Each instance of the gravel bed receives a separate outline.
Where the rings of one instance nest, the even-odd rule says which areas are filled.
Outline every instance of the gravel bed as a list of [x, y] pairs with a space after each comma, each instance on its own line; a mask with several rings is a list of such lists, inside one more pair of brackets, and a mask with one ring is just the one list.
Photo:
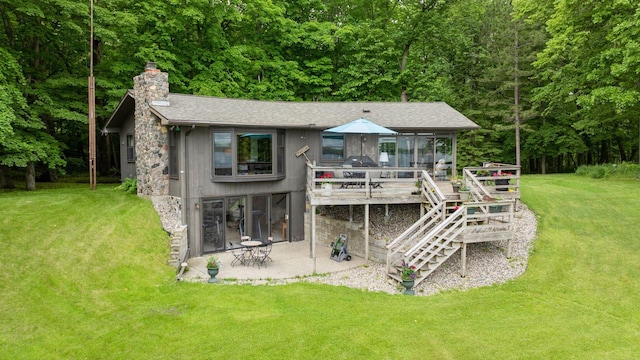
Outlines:
[[[460, 252], [456, 253], [422, 282], [414, 288], [416, 295], [429, 295], [448, 290], [461, 290], [502, 283], [516, 278], [523, 274], [527, 266], [529, 253], [536, 234], [537, 224], [535, 214], [527, 208], [525, 204], [519, 202], [515, 217], [515, 237], [511, 244], [511, 259], [506, 258], [507, 241], [499, 241], [467, 245], [467, 277], [461, 278], [461, 259]], [[387, 277], [384, 264], [372, 263], [368, 266], [325, 275], [309, 277], [297, 280], [339, 286], [345, 286], [364, 290], [397, 294], [402, 292], [401, 286]], [[390, 208], [389, 216], [385, 217], [384, 208], [373, 208], [370, 214], [371, 220], [371, 233], [374, 238], [383, 239], [393, 239], [418, 219], [419, 210], [415, 209], [410, 206], [395, 206]], [[335, 207], [335, 209], [324, 209], [331, 216], [348, 219], [348, 207]], [[354, 210], [354, 221], [362, 221], [363, 214]]]

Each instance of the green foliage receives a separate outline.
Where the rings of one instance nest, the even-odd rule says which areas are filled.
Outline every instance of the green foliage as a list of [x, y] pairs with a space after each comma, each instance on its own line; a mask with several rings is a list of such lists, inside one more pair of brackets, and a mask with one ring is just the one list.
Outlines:
[[137, 179], [130, 178], [126, 178], [124, 182], [115, 188], [115, 189], [123, 191], [129, 194], [136, 194], [137, 192]]
[[577, 168], [575, 174], [582, 176], [587, 176], [593, 178], [598, 178], [633, 179], [640, 180], [640, 165], [626, 162], [618, 164], [586, 165], [583, 165]]
[[[515, 162], [515, 74], [518, 78], [523, 167], [548, 159], [564, 162], [553, 169], [574, 169], [582, 163], [622, 162], [637, 158], [637, 114], [640, 108], [640, 91], [636, 79], [640, 61], [638, 41], [640, 14], [634, 1], [557, 0], [525, 1], [498, 0], [424, 1], [413, 0], [399, 2], [351, 0], [336, 2], [313, 0], [206, 1], [95, 1], [94, 71], [97, 83], [97, 122], [100, 129], [146, 61], [157, 61], [159, 68], [170, 73], [171, 92], [227, 97], [295, 101], [400, 101], [445, 101], [479, 124], [482, 130], [463, 133], [459, 139], [459, 164], [476, 165], [483, 161]], [[53, 168], [63, 166], [65, 158], [84, 159], [87, 152], [87, 80], [89, 65], [88, 2], [19, 0], [0, 3], [0, 162], [17, 168], [30, 161]], [[107, 173], [114, 165], [112, 157], [99, 157], [98, 171]], [[515, 56], [514, 39], [517, 24], [520, 45]], [[107, 142], [99, 141], [98, 153], [107, 153]]]

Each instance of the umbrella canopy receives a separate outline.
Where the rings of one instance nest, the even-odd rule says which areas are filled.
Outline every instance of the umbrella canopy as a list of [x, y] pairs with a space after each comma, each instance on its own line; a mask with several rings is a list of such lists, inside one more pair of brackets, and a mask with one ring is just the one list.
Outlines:
[[366, 134], [397, 134], [397, 132], [372, 122], [363, 118], [358, 119], [342, 125], [325, 130], [326, 132], [341, 133]]
[[365, 156], [351, 156], [347, 157], [345, 161], [341, 164], [344, 165], [349, 165], [353, 167], [378, 167], [378, 164], [374, 161], [368, 156], [364, 155]]

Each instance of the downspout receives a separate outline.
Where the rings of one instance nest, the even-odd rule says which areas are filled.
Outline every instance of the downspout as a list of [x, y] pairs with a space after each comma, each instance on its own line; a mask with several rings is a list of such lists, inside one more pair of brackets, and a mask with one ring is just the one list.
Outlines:
[[176, 277], [176, 281], [180, 281], [187, 266], [188, 266], [187, 261], [190, 256], [190, 247], [189, 242], [190, 232], [188, 228], [187, 219], [189, 219], [188, 214], [190, 208], [188, 205], [189, 200], [188, 187], [188, 173], [186, 170], [186, 165], [188, 158], [188, 144], [187, 140], [190, 133], [195, 127], [193, 124], [192, 127], [182, 135], [182, 144], [180, 156], [180, 182], [182, 203], [181, 220], [182, 225], [186, 225], [188, 237], [187, 240], [187, 249], [185, 255], [180, 264], [180, 271]]

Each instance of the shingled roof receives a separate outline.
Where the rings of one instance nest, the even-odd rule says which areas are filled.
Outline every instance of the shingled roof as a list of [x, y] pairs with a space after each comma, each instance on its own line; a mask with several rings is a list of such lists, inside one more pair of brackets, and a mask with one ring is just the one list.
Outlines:
[[[228, 126], [272, 127], [285, 128], [312, 128], [323, 129], [337, 126], [362, 117], [381, 125], [398, 131], [409, 130], [451, 130], [478, 129], [478, 125], [444, 102], [301, 102], [267, 101], [223, 98], [177, 94], [169, 94], [167, 102], [152, 103], [151, 108], [165, 125]], [[129, 115], [132, 108], [132, 95], [129, 91], [108, 122], [107, 126], [117, 127]]]

